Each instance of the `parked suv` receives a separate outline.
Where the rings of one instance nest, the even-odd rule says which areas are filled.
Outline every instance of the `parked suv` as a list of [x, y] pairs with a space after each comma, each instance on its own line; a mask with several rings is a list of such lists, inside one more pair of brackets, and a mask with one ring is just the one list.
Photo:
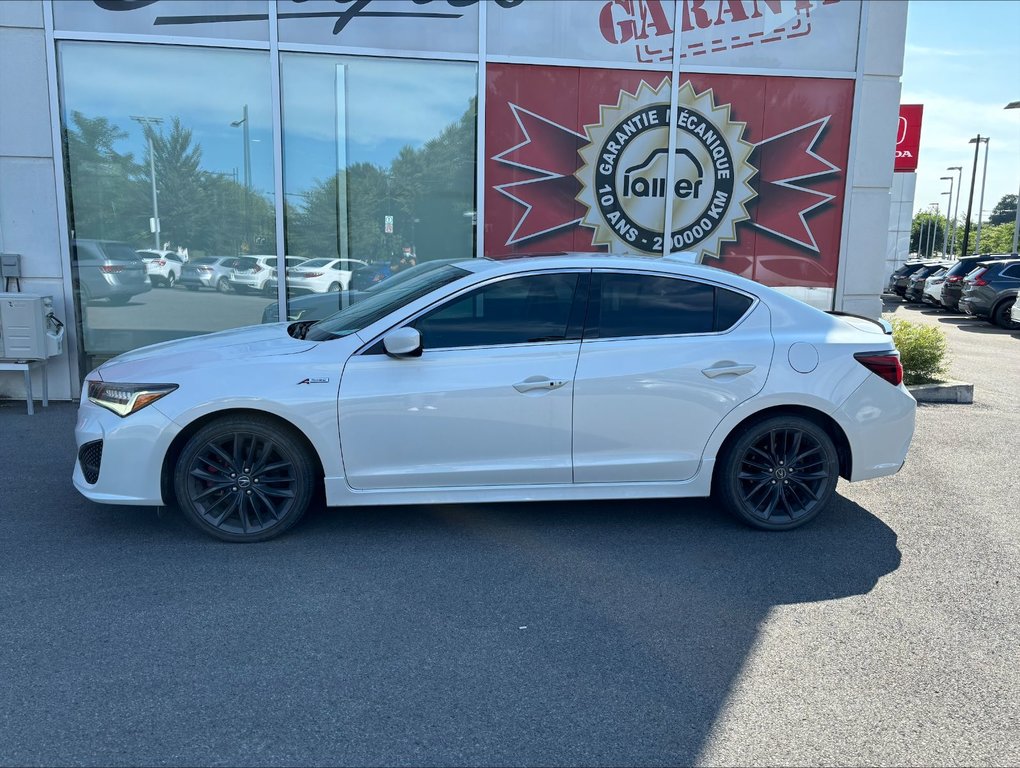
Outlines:
[[238, 257], [206, 257], [191, 260], [182, 268], [181, 284], [190, 290], [197, 291], [202, 287], [212, 288], [222, 293], [229, 293], [232, 289], [230, 279], [236, 266], [241, 259]]
[[[270, 278], [276, 277], [277, 257], [273, 255], [255, 255], [240, 257], [236, 268], [230, 278], [230, 286], [239, 293], [250, 292], [268, 293], [276, 289], [276, 282], [270, 283]], [[306, 260], [299, 257], [286, 256], [285, 260], [287, 270], [300, 264]]]
[[985, 254], [965, 257], [960, 259], [953, 265], [945, 276], [946, 280], [943, 286], [942, 305], [947, 309], [953, 311], [960, 311], [958, 305], [963, 289], [962, 281], [980, 262], [1012, 258], [1006, 254]]
[[963, 284], [963, 290], [959, 305], [960, 309], [970, 315], [984, 318], [1006, 329], [1020, 328], [1011, 319], [1011, 309], [1016, 301], [1020, 284], [1020, 259], [979, 262], [978, 268], [968, 275]]
[[933, 260], [926, 260], [922, 261], [909, 261], [896, 270], [890, 278], [889, 285], [887, 289], [889, 293], [893, 293], [901, 297], [905, 297], [910, 279], [917, 271], [941, 263]]
[[948, 265], [942, 262], [923, 265], [909, 276], [904, 294], [905, 300], [910, 303], [920, 303], [923, 299], [923, 293], [926, 279], [930, 276], [946, 268]]
[[158, 251], [149, 249], [135, 251], [145, 261], [150, 281], [155, 285], [159, 285], [171, 288], [180, 280], [184, 263], [183, 257], [172, 251]]
[[146, 265], [129, 243], [115, 241], [78, 238], [72, 241], [72, 267], [74, 276], [74, 286], [83, 305], [92, 299], [106, 298], [112, 304], [126, 304], [133, 296], [152, 290]]

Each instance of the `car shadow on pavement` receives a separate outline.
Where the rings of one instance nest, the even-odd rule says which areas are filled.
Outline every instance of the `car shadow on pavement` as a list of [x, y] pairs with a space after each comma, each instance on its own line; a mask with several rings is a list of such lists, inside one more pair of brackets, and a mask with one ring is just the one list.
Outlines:
[[[0, 593], [14, 596], [0, 639], [18, 664], [3, 664], [7, 718], [4, 755], [10, 761], [183, 764], [670, 765], [695, 763], [773, 608], [865, 595], [901, 564], [896, 534], [878, 517], [842, 496], [810, 526], [780, 535], [751, 530], [727, 518], [709, 500], [528, 503], [314, 509], [291, 534], [260, 545], [226, 546], [192, 530], [176, 512], [90, 504], [62, 480], [40, 495], [31, 474], [12, 474], [6, 490], [19, 503], [1, 524], [11, 552]], [[74, 448], [31, 445], [18, 457], [54, 478], [68, 475]], [[2, 414], [5, 424], [33, 427], [32, 419]]]

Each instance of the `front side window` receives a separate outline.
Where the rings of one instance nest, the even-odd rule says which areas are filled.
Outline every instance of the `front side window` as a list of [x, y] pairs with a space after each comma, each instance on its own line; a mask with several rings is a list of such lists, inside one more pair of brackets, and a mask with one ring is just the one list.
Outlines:
[[424, 348], [429, 349], [533, 343], [568, 339], [571, 314], [578, 274], [559, 273], [527, 276], [504, 280], [472, 291], [419, 318], [413, 325], [421, 334]]

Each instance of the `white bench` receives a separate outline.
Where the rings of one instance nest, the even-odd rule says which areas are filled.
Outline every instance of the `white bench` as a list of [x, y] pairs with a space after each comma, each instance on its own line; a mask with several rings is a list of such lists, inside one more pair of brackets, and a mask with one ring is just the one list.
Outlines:
[[28, 415], [34, 415], [34, 407], [31, 374], [31, 366], [41, 366], [43, 372], [42, 381], [42, 405], [48, 408], [48, 372], [47, 367], [48, 359], [41, 360], [15, 361], [0, 360], [0, 371], [11, 371], [22, 370], [24, 374], [26, 392], [27, 410]]

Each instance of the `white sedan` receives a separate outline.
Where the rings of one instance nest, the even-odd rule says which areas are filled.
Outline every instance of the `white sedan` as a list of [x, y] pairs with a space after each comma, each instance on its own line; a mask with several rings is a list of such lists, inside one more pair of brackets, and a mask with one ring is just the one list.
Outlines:
[[287, 281], [289, 290], [318, 293], [335, 292], [348, 289], [353, 271], [359, 268], [368, 266], [366, 262], [352, 259], [318, 258], [309, 260], [287, 269]]
[[580, 254], [496, 261], [484, 258], [455, 262], [379, 291], [324, 320], [247, 327], [143, 348], [108, 361], [86, 377], [79, 412], [74, 485], [87, 499], [112, 504], [177, 505], [198, 528], [225, 541], [259, 541], [284, 533], [302, 517], [319, 487], [330, 506], [385, 504], [716, 496], [722, 506], [750, 525], [769, 530], [793, 529], [818, 515], [832, 500], [839, 475], [854, 481], [894, 474], [904, 463], [914, 428], [915, 402], [902, 383], [902, 368], [886, 323], [824, 312], [731, 273], [678, 260]]

